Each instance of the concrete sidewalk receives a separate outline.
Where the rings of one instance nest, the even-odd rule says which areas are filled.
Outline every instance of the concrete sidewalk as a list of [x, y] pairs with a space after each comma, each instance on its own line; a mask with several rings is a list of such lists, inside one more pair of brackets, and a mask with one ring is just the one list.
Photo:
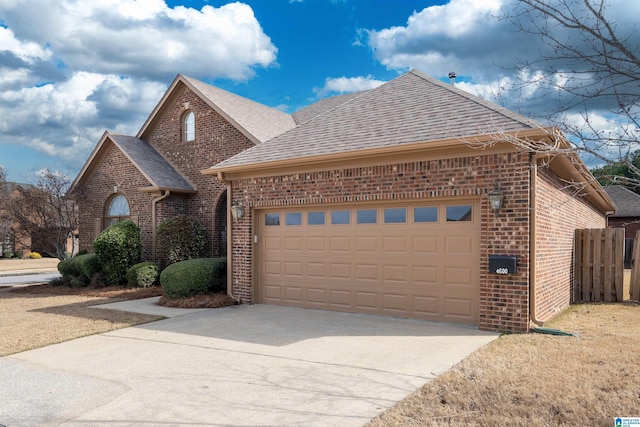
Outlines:
[[[129, 426], [133, 425], [248, 426], [360, 426], [497, 336], [473, 327], [413, 320], [262, 305], [241, 305], [219, 309], [198, 310], [148, 324], [109, 332], [0, 358], [0, 424], [26, 426]], [[154, 302], [149, 301], [100, 308], [132, 310]]]
[[8, 259], [0, 258], [0, 277], [5, 276], [12, 276], [32, 274], [58, 273], [57, 266], [59, 260], [55, 258], [25, 259]]

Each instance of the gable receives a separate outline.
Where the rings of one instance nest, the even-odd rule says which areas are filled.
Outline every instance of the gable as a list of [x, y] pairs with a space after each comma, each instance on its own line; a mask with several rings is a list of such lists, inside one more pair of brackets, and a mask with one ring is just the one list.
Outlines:
[[170, 190], [183, 193], [191, 193], [195, 191], [192, 185], [179, 173], [154, 149], [145, 141], [129, 136], [105, 132], [69, 189], [68, 195], [73, 194], [76, 189], [91, 178], [107, 154], [110, 148], [114, 147], [118, 149], [145, 178], [150, 185], [140, 188], [143, 191]]
[[183, 88], [187, 87], [255, 144], [262, 143], [295, 127], [294, 119], [288, 114], [192, 78], [182, 75], [178, 75], [136, 136], [140, 139], [147, 139], [151, 131], [163, 114], [172, 104]]

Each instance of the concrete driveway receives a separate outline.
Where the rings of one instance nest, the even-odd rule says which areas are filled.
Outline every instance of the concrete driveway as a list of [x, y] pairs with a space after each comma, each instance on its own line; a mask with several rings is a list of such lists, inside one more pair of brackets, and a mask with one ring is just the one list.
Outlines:
[[[243, 305], [214, 310], [178, 311], [181, 315], [145, 325], [123, 329], [0, 358], [0, 423], [9, 426], [63, 425], [68, 426], [181, 426], [360, 426], [497, 336], [471, 327], [422, 321], [261, 305]], [[115, 308], [128, 309], [125, 302]]]

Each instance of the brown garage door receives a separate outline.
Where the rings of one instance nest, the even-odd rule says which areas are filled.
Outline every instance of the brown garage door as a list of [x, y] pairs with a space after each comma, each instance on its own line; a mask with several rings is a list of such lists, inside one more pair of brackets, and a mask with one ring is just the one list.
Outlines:
[[458, 322], [477, 324], [478, 318], [480, 245], [479, 204], [477, 200], [456, 201], [438, 203], [408, 203], [381, 205], [334, 206], [290, 209], [286, 208], [259, 211], [259, 299], [261, 303]]

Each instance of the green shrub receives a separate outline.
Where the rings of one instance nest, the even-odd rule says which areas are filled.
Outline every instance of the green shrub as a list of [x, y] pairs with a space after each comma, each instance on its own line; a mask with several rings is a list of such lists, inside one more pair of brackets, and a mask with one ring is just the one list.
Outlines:
[[126, 283], [127, 279], [126, 274], [128, 269], [135, 264], [140, 262], [142, 254], [142, 241], [139, 227], [133, 221], [125, 221], [114, 224], [103, 231], [93, 242], [93, 247], [105, 275], [105, 280], [108, 285], [122, 285]]
[[[62, 275], [63, 277], [76, 279], [85, 284], [85, 286], [89, 284], [91, 279], [95, 273], [102, 271], [96, 254], [85, 254], [76, 256], [59, 262], [57, 266], [58, 270]], [[68, 280], [65, 284], [69, 285]]]
[[171, 265], [164, 269], [160, 276], [160, 281], [164, 294], [167, 298], [174, 299], [185, 298], [195, 295], [213, 292], [222, 292], [226, 287], [226, 258], [200, 258], [179, 262]]
[[130, 287], [150, 287], [157, 284], [159, 277], [159, 268], [154, 262], [141, 262], [130, 267], [127, 272], [127, 281]]
[[161, 253], [168, 264], [172, 264], [181, 261], [198, 258], [202, 258], [205, 254], [205, 249], [206, 233], [200, 224], [186, 216], [182, 215], [162, 222], [158, 227], [157, 234], [160, 253]]

